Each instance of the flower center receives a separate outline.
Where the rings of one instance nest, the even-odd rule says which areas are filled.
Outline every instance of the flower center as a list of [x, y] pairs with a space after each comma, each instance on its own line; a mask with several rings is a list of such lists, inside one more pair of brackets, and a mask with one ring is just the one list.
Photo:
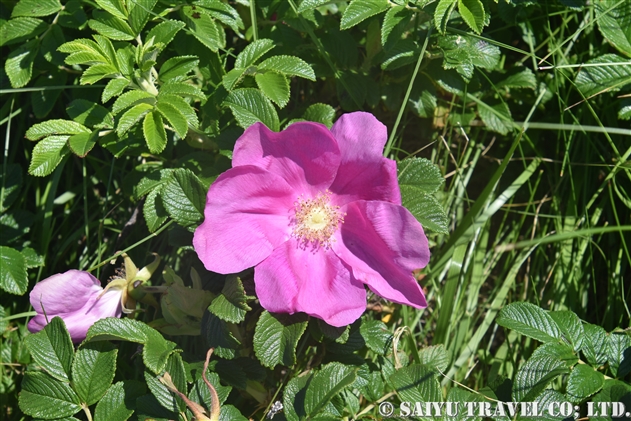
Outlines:
[[330, 193], [327, 189], [324, 193], [320, 192], [314, 199], [305, 199], [301, 197], [295, 202], [295, 224], [293, 228], [293, 235], [297, 238], [302, 241], [303, 245], [311, 243], [314, 248], [322, 245], [326, 248], [330, 247], [331, 241], [335, 240], [330, 238], [336, 230], [339, 223], [343, 223], [345, 214], [339, 213], [339, 206], [334, 206], [330, 204]]

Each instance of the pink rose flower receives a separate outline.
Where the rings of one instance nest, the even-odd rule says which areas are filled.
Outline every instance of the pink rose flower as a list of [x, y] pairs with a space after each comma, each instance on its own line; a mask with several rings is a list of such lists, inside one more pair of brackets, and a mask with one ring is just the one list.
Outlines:
[[33, 333], [42, 330], [49, 321], [58, 316], [62, 318], [69, 332], [73, 342], [78, 343], [85, 339], [87, 331], [97, 320], [107, 317], [121, 317], [121, 297], [124, 289], [116, 288], [110, 288], [104, 293], [100, 281], [88, 272], [76, 270], [70, 270], [64, 273], [54, 275], [36, 284], [30, 294], [30, 303], [38, 314], [28, 322], [28, 330]]
[[392, 301], [418, 308], [426, 307], [425, 297], [411, 271], [424, 267], [429, 261], [428, 241], [420, 224], [408, 210], [402, 207], [395, 162], [381, 156], [387, 137], [387, 128], [369, 113], [358, 112], [342, 115], [330, 131], [320, 123], [298, 122], [279, 133], [273, 132], [260, 123], [250, 126], [236, 142], [231, 169], [220, 175], [209, 189], [205, 210], [205, 220], [194, 233], [193, 246], [208, 270], [224, 274], [233, 273], [255, 266], [254, 278], [256, 292], [262, 306], [270, 312], [283, 313], [304, 312], [337, 327], [350, 324], [360, 317], [366, 306], [366, 285], [377, 294]]

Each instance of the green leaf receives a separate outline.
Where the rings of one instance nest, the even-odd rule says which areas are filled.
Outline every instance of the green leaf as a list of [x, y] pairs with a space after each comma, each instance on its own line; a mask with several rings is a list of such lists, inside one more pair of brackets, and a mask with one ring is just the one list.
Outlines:
[[39, 39], [34, 39], [24, 44], [18, 48], [10, 52], [5, 63], [5, 71], [13, 88], [19, 88], [24, 86], [30, 81], [32, 74], [33, 63], [39, 48]]
[[478, 34], [482, 32], [485, 20], [485, 13], [483, 3], [479, 0], [458, 0], [458, 11], [465, 22], [472, 30]]
[[437, 30], [442, 34], [446, 34], [446, 27], [451, 15], [457, 4], [457, 0], [440, 0], [435, 10], [433, 20], [434, 18], [434, 24]]
[[145, 200], [143, 208], [143, 214], [148, 228], [150, 232], [155, 232], [168, 218], [168, 214], [161, 201], [158, 197], [161, 192], [162, 188], [156, 188], [148, 194]]
[[162, 48], [166, 47], [173, 39], [180, 30], [185, 27], [185, 23], [181, 21], [177, 20], [165, 20], [152, 28], [147, 34], [145, 38], [148, 42], [153, 38], [153, 44], [163, 44]]
[[104, 57], [101, 53], [95, 51], [90, 50], [86, 51], [79, 51], [72, 53], [64, 60], [66, 64], [71, 65], [81, 64], [84, 65], [89, 65], [101, 63], [102, 64], [107, 64], [108, 59]]
[[102, 342], [85, 343], [77, 352], [72, 367], [72, 376], [74, 389], [83, 403], [91, 405], [97, 402], [103, 396], [110, 386], [114, 378], [116, 367], [117, 350], [110, 342], [100, 341]]
[[[167, 142], [166, 132], [164, 127], [164, 123], [160, 112], [156, 111], [151, 112], [146, 114], [143, 123], [143, 132], [145, 140], [150, 151], [155, 154], [158, 154], [165, 149]], [[170, 116], [175, 117], [175, 114]], [[139, 105], [135, 107], [141, 106]]]
[[344, 30], [352, 27], [372, 16], [382, 12], [388, 9], [389, 5], [387, 0], [352, 0], [344, 12], [341, 19], [340, 29]]
[[92, 40], [88, 39], [78, 39], [76, 40], [70, 41], [63, 44], [58, 48], [59, 51], [65, 53], [74, 54], [72, 53], [86, 52], [93, 53], [101, 58], [97, 61], [108, 62], [106, 54], [98, 44]]
[[[34, 224], [34, 216], [31, 212], [23, 210], [14, 210], [0, 215], [0, 243], [8, 244], [26, 234], [29, 232], [29, 228]], [[10, 283], [14, 289], [16, 287], [10, 282]]]
[[614, 54], [606, 54], [586, 62], [593, 66], [581, 68], [576, 78], [576, 86], [581, 91], [584, 96], [588, 97], [605, 92], [616, 92], [631, 82], [631, 66], [628, 59]]
[[96, 64], [91, 66], [83, 72], [80, 80], [80, 84], [84, 85], [88, 84], [93, 84], [99, 81], [104, 78], [109, 77], [116, 77], [119, 73], [116, 68], [109, 64], [101, 63], [103, 64]]
[[595, 18], [598, 23], [598, 27], [603, 36], [617, 49], [624, 54], [631, 57], [631, 3], [624, 1], [620, 2], [608, 1], [594, 3], [596, 14]]
[[105, 103], [114, 97], [120, 95], [129, 84], [128, 80], [124, 78], [116, 78], [109, 81], [104, 89], [101, 98], [101, 102]]
[[96, 321], [88, 331], [86, 339], [84, 343], [93, 341], [114, 340], [123, 340], [143, 344], [143, 359], [145, 366], [155, 373], [161, 373], [165, 365], [170, 354], [174, 352], [175, 344], [164, 339], [160, 333], [146, 324], [135, 320], [129, 319], [106, 318]]
[[[142, 118], [155, 108], [153, 105], [145, 103], [139, 103], [124, 113], [121, 117], [119, 121], [117, 126], [116, 131], [119, 137], [123, 136], [126, 132], [130, 129]], [[147, 140], [147, 136], [145, 133], [145, 137]], [[153, 141], [154, 139], [150, 139]], [[165, 143], [166, 145], [166, 138]]]
[[130, 26], [128, 25], [126, 21], [119, 18], [108, 13], [96, 10], [92, 12], [95, 19], [91, 19], [87, 22], [90, 28], [102, 35], [113, 40], [122, 41], [129, 41], [135, 38], [134, 32]]
[[[179, 397], [170, 392], [166, 386], [159, 381], [159, 379], [145, 371], [145, 378], [152, 393], [164, 408], [174, 412], [178, 412], [186, 408], [185, 402]], [[164, 370], [169, 373], [173, 382], [177, 389], [185, 393], [187, 389], [186, 374], [180, 354], [171, 354]]]
[[255, 123], [260, 121], [273, 131], [278, 131], [280, 125], [277, 113], [272, 104], [259, 90], [251, 88], [244, 88], [232, 91], [224, 100], [224, 104], [230, 108], [241, 127], [246, 128]]
[[260, 39], [252, 42], [245, 47], [237, 56], [235, 63], [235, 68], [245, 69], [253, 65], [261, 57], [270, 50], [274, 48], [274, 42], [270, 39]]
[[[170, 82], [165, 84], [160, 87], [160, 93], [159, 98], [161, 98], [165, 95], [177, 95], [185, 97], [189, 97], [202, 100], [202, 101], [206, 99], [205, 95], [201, 89], [191, 84], [182, 82]], [[190, 111], [194, 114], [194, 109]], [[196, 117], [194, 121], [197, 121]], [[187, 108], [191, 108], [190, 106]]]
[[133, 413], [136, 406], [136, 399], [145, 393], [145, 386], [140, 382], [132, 380], [119, 381], [111, 387], [96, 406], [94, 416], [94, 421], [126, 421]]
[[216, 24], [213, 18], [201, 8], [193, 8], [193, 6], [184, 6], [181, 10], [181, 15], [183, 20], [189, 28], [191, 32], [198, 40], [212, 51], [217, 52], [219, 48], [224, 48], [226, 43], [223, 28]]
[[579, 364], [572, 371], [569, 376], [567, 386], [567, 394], [573, 402], [579, 403], [600, 390], [604, 384], [604, 375], [598, 371], [594, 370], [591, 366]]
[[290, 90], [288, 80], [281, 74], [273, 72], [268, 72], [264, 73], [259, 73], [254, 76], [258, 87], [268, 98], [274, 102], [282, 109], [289, 102]]
[[[62, 89], [41, 89], [43, 90], [31, 92], [31, 102], [33, 106], [33, 112], [38, 119], [43, 119], [50, 113], [55, 106], [59, 97], [62, 93]], [[54, 73], [38, 77], [33, 86], [38, 87], [63, 86], [66, 84], [67, 78], [66, 72], [54, 72]]]
[[188, 226], [196, 223], [202, 218], [205, 206], [206, 190], [201, 182], [192, 171], [185, 169], [177, 169], [173, 171], [173, 176], [165, 185], [161, 197], [165, 208], [171, 217], [182, 226]]
[[602, 327], [586, 323], [583, 327], [584, 328], [585, 336], [582, 351], [590, 365], [594, 367], [598, 367], [604, 364], [607, 360], [608, 341], [606, 332]]
[[126, 21], [128, 14], [127, 10], [124, 4], [124, 0], [95, 0], [96, 2], [101, 8], [115, 16]]
[[137, 200], [151, 192], [167, 182], [172, 176], [173, 169], [160, 169], [162, 170], [154, 171], [150, 172], [144, 177], [134, 186], [133, 191], [134, 200]]
[[296, 76], [315, 81], [315, 74], [310, 65], [298, 57], [283, 55], [276, 56], [273, 56], [260, 63], [257, 67], [260, 70], [271, 70], [282, 74], [289, 77]]
[[414, 15], [412, 11], [403, 6], [396, 6], [391, 8], [385, 13], [383, 24], [381, 28], [381, 42], [384, 47], [386, 46], [391, 47], [399, 41], [406, 27]]
[[244, 27], [242, 20], [238, 12], [233, 8], [220, 0], [197, 0], [194, 4], [202, 7], [213, 17], [229, 27], [233, 30], [238, 33], [239, 29], [243, 29]]
[[248, 418], [242, 415], [240, 411], [235, 407], [231, 405], [223, 405], [220, 412], [219, 421], [248, 421]]
[[[136, 51], [131, 44], [127, 44], [127, 46], [123, 48], [119, 48], [116, 52], [116, 56], [117, 66], [124, 77], [124, 79], [130, 80], [134, 78], [134, 74], [136, 65]], [[147, 65], [146, 61], [142, 65]]]
[[571, 346], [565, 343], [559, 342], [550, 342], [552, 343], [547, 343], [540, 346], [532, 353], [531, 357], [542, 357], [540, 356], [552, 357], [565, 363], [566, 367], [570, 368], [577, 364], [579, 360], [578, 357]]
[[246, 71], [246, 69], [240, 68], [235, 68], [226, 73], [222, 78], [222, 83], [226, 90], [231, 91], [239, 82], [242, 78]]
[[22, 381], [22, 390], [19, 397], [19, 405], [21, 410], [26, 414], [35, 417], [47, 419], [61, 418], [70, 416], [81, 410], [79, 398], [68, 383], [59, 381], [44, 373], [32, 372], [27, 372]]
[[99, 138], [99, 131], [98, 129], [89, 134], [84, 133], [71, 136], [68, 140], [68, 145], [73, 153], [82, 158], [84, 158], [92, 149], [98, 140]]
[[169, 59], [160, 67], [159, 78], [162, 82], [177, 81], [181, 81], [188, 78], [187, 74], [197, 66], [199, 62], [198, 56], [177, 56]]
[[208, 309], [212, 313], [221, 319], [233, 323], [241, 323], [245, 318], [246, 312], [252, 309], [247, 304], [247, 297], [241, 281], [239, 277], [232, 275], [228, 275], [221, 294], [214, 299]]
[[114, 117], [106, 108], [93, 102], [82, 99], [76, 99], [70, 103], [66, 110], [68, 114], [73, 120], [81, 125], [101, 129], [110, 129], [114, 127]]
[[27, 291], [28, 285], [28, 281], [26, 267], [26, 263], [23, 255], [15, 249], [8, 247], [0, 246], [0, 261], [2, 264], [2, 269], [0, 272], [0, 288], [12, 294], [22, 295]]
[[151, 105], [155, 104], [156, 98], [152, 95], [144, 91], [136, 90], [132, 90], [125, 93], [118, 98], [113, 105], [112, 110], [112, 114], [116, 115], [121, 111], [134, 105], [141, 103], [151, 104]]
[[164, 102], [169, 103], [177, 108], [180, 113], [185, 117], [187, 121], [189, 126], [196, 128], [199, 124], [197, 115], [194, 109], [190, 106], [188, 102], [181, 97], [176, 95], [169, 94], [161, 92], [158, 97], [158, 102]]
[[54, 317], [40, 332], [30, 335], [25, 338], [25, 343], [36, 363], [40, 365], [49, 375], [61, 381], [69, 382], [70, 378], [71, 367], [73, 362], [74, 350], [71, 338], [61, 317]]
[[504, 79], [494, 85], [498, 88], [526, 88], [534, 90], [537, 88], [537, 81], [535, 76], [533, 72], [528, 68], [521, 68], [517, 66], [511, 68]]
[[390, 377], [390, 381], [403, 401], [416, 402], [439, 402], [443, 401], [442, 394], [438, 380], [436, 371], [424, 365], [413, 364], [402, 368], [393, 373]]
[[474, 67], [480, 67], [491, 70], [498, 66], [501, 54], [498, 47], [487, 42], [469, 36], [451, 35], [447, 35], [439, 38], [438, 45], [443, 52], [444, 57], [443, 66], [446, 69], [454, 69], [467, 80], [472, 79]]
[[573, 345], [573, 349], [578, 352], [582, 347], [585, 335], [582, 323], [576, 314], [571, 311], [551, 311], [549, 314], [559, 327], [564, 337], [569, 343]]
[[296, 356], [295, 352], [298, 341], [303, 334], [307, 326], [307, 322], [295, 317], [291, 318], [285, 315], [274, 314], [264, 311], [261, 315], [256, 325], [253, 342], [255, 354], [264, 366], [272, 368], [279, 364], [287, 366], [291, 366], [295, 364]]
[[203, 316], [201, 327], [201, 333], [205, 340], [205, 342], [208, 347], [215, 348], [214, 352], [218, 357], [226, 359], [235, 359], [238, 355], [239, 349], [241, 344], [234, 336], [230, 330], [227, 323], [208, 311], [206, 311]]
[[22, 42], [30, 38], [32, 38], [44, 32], [50, 25], [39, 19], [31, 18], [15, 18], [6, 22], [0, 26], [0, 46], [8, 45]]
[[21, 252], [25, 259], [26, 267], [29, 268], [39, 267], [44, 265], [44, 260], [43, 256], [37, 254], [34, 249], [26, 247]]
[[19, 17], [37, 17], [48, 16], [61, 10], [62, 6], [59, 0], [20, 0], [13, 9], [11, 16], [12, 18]]
[[524, 302], [512, 303], [503, 308], [500, 312], [496, 322], [502, 326], [516, 331], [522, 334], [538, 340], [544, 343], [551, 342], [558, 342], [561, 336], [561, 331], [556, 323], [546, 311], [533, 304]]
[[70, 136], [49, 136], [35, 145], [28, 170], [29, 174], [36, 176], [46, 176], [52, 173], [57, 166], [68, 152], [67, 141]]
[[333, 124], [333, 120], [335, 116], [335, 109], [327, 104], [317, 103], [309, 106], [305, 111], [303, 115], [303, 119], [309, 121], [317, 122], [321, 123], [325, 125], [330, 129]]
[[306, 375], [293, 377], [287, 384], [283, 392], [284, 415], [288, 421], [300, 421], [305, 418], [306, 414], [304, 408], [304, 390], [313, 376], [314, 375], [310, 373]]
[[186, 119], [179, 110], [173, 105], [167, 102], [164, 102], [159, 100], [156, 106], [156, 108], [167, 120], [170, 125], [175, 131], [179, 137], [183, 139], [186, 135], [188, 131], [188, 123]]
[[415, 187], [425, 193], [432, 194], [436, 192], [444, 182], [444, 178], [441, 173], [439, 168], [426, 158], [409, 158], [397, 163], [397, 169], [399, 185]]
[[513, 124], [510, 111], [506, 103], [502, 102], [491, 106], [479, 100], [478, 105], [478, 112], [482, 121], [487, 127], [488, 129], [499, 133], [505, 135], [513, 129]]
[[429, 346], [419, 349], [420, 363], [428, 367], [433, 368], [442, 372], [445, 372], [449, 366], [450, 359], [449, 354], [443, 344], [433, 346]]
[[[194, 383], [189, 396], [191, 400], [203, 406], [207, 406], [211, 401], [211, 397], [210, 392], [207, 387], [201, 376], [201, 363], [196, 375], [197, 379]], [[228, 397], [232, 389], [232, 386], [225, 386], [220, 383], [224, 380], [223, 374], [221, 377], [221, 382], [218, 373], [212, 372], [209, 368], [206, 373], [208, 381], [215, 387], [219, 400], [220, 404], [223, 404]], [[214, 368], [217, 369], [223, 365], [223, 363], [227, 363], [226, 366], [233, 368], [229, 363], [233, 363], [233, 361], [223, 361]], [[235, 365], [243, 362], [243, 359], [234, 360]], [[223, 413], [223, 405], [221, 411]], [[240, 366], [241, 370], [244, 367]]]
[[172, 413], [176, 414], [178, 412], [178, 404], [176, 399], [174, 395], [168, 390], [164, 384], [162, 384], [156, 376], [145, 370], [145, 381], [151, 392], [156, 401], [165, 409]]
[[421, 85], [422, 87], [413, 88], [409, 99], [408, 104], [418, 116], [426, 118], [433, 118], [435, 109], [437, 105], [437, 100], [436, 89], [426, 76], [422, 76], [421, 79], [428, 81], [426, 85]]
[[121, 340], [143, 344], [147, 342], [147, 329], [152, 329], [148, 326], [140, 321], [126, 318], [124, 319], [106, 318], [95, 322], [88, 331], [84, 342], [112, 340]]
[[621, 379], [631, 372], [631, 337], [627, 334], [620, 334], [612, 333], [608, 335], [607, 342], [607, 356], [609, 367], [616, 378], [621, 378]]
[[384, 70], [393, 70], [401, 67], [416, 61], [420, 49], [417, 43], [410, 39], [404, 39], [396, 43], [393, 47], [386, 51], [382, 57], [383, 61], [380, 67]]
[[91, 130], [79, 123], [73, 121], [58, 119], [50, 120], [31, 126], [27, 131], [25, 137], [30, 140], [37, 140], [51, 135], [60, 134], [66, 134], [70, 135], [84, 133], [90, 134]]
[[531, 401], [544, 390], [549, 383], [559, 375], [568, 373], [569, 370], [565, 363], [552, 356], [546, 355], [540, 355], [536, 356], [532, 356], [519, 370], [517, 374], [513, 385], [512, 396], [515, 401], [520, 402], [526, 402]]
[[330, 3], [330, 0], [302, 0], [298, 8], [298, 13], [302, 13], [306, 11], [311, 10], [317, 7]]
[[2, 189], [0, 199], [0, 213], [5, 212], [15, 201], [19, 196], [20, 190], [22, 183], [22, 170], [20, 165], [11, 163], [5, 166], [0, 163], [0, 189]]
[[369, 349], [380, 355], [385, 355], [392, 343], [393, 336], [386, 325], [382, 322], [378, 320], [370, 320], [361, 324], [360, 329], [360, 333]]
[[167, 340], [156, 330], [146, 325], [145, 333], [147, 340], [143, 348], [143, 361], [146, 367], [155, 374], [159, 374], [163, 372], [170, 356], [175, 352], [176, 344]]
[[342, 364], [338, 362], [333, 362], [321, 367], [323, 368], [314, 374], [307, 386], [304, 399], [304, 409], [308, 419], [316, 419], [315, 416], [322, 411], [325, 407], [335, 396], [354, 383], [357, 376], [357, 369]]
[[[537, 407], [540, 415], [531, 414], [530, 416], [539, 421], [559, 421], [563, 420], [568, 421], [574, 418], [570, 417], [554, 416], [556, 408], [561, 408], [563, 404], [568, 402], [567, 396], [553, 389], [544, 389], [539, 395], [534, 398], [532, 402], [537, 404]], [[509, 417], [503, 418], [498, 417], [494, 419], [501, 419], [505, 420]], [[518, 415], [517, 419], [526, 419], [526, 417], [519, 417]], [[553, 408], [555, 409], [550, 414], [549, 410]], [[519, 414], [519, 409], [516, 410]]]
[[[51, 25], [50, 30], [46, 35], [41, 38], [41, 42], [40, 55], [48, 62], [58, 66], [63, 66], [64, 62], [64, 55], [56, 50], [65, 42], [65, 37], [63, 31], [59, 25]], [[51, 74], [44, 74], [38, 79], [50, 81], [50, 82], [57, 81], [57, 85], [65, 85], [65, 81], [67, 78], [67, 72], [63, 71], [58, 71]], [[48, 84], [54, 86], [52, 82]]]
[[630, 120], [631, 118], [631, 100], [627, 99], [625, 99], [621, 101], [620, 107], [618, 111], [618, 118], [622, 120]]
[[129, 18], [128, 20], [133, 31], [134, 36], [137, 36], [147, 23], [152, 15], [152, 11], [156, 4], [158, 0], [135, 0], [129, 3]]
[[606, 379], [602, 391], [591, 398], [595, 408], [600, 408], [600, 403], [608, 403], [609, 412], [610, 416], [595, 417], [590, 419], [598, 421], [609, 421], [618, 419], [628, 421], [629, 417], [623, 418], [623, 414], [619, 412], [619, 417], [613, 417], [612, 408], [612, 403], [622, 404], [626, 408], [627, 414], [631, 405], [631, 386], [629, 383], [617, 380]]
[[402, 205], [409, 210], [416, 219], [420, 222], [424, 229], [428, 229], [434, 232], [447, 234], [448, 230], [449, 220], [445, 212], [443, 207], [434, 196], [423, 192], [419, 188], [408, 186], [400, 186]]

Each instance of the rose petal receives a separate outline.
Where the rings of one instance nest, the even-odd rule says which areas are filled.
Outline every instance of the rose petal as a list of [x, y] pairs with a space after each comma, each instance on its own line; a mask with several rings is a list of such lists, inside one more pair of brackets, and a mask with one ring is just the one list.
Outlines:
[[225, 274], [238, 272], [255, 265], [270, 255], [273, 249], [287, 240], [291, 234], [290, 217], [294, 211], [294, 204], [298, 196], [284, 179], [257, 166], [245, 165], [228, 170], [219, 177], [209, 189], [205, 211], [205, 220], [195, 231], [193, 245], [200, 259], [208, 270]]
[[70, 270], [63, 273], [57, 274], [43, 280], [36, 284], [29, 296], [31, 304], [36, 312], [41, 313], [46, 312], [51, 318], [60, 313], [65, 313], [81, 309], [89, 298], [95, 293], [102, 291], [100, 281], [88, 272], [76, 270]]
[[58, 316], [63, 319], [70, 334], [72, 341], [76, 343], [81, 342], [86, 336], [87, 331], [97, 320], [108, 317], [121, 317], [121, 308], [120, 303], [122, 291], [120, 289], [116, 290], [109, 290], [99, 298], [102, 288], [91, 295], [87, 300], [82, 303], [82, 307], [72, 312], [60, 313], [51, 313], [47, 310], [45, 315], [39, 314], [29, 321], [28, 326], [29, 331], [33, 332], [37, 332], [43, 329], [47, 323], [47, 318], [49, 322], [53, 317]]
[[355, 112], [342, 115], [331, 128], [331, 132], [338, 142], [342, 158], [341, 162], [358, 161], [374, 162], [383, 159], [383, 149], [387, 140], [387, 130], [386, 126], [375, 118], [372, 114], [364, 112]]
[[366, 293], [363, 285], [354, 278], [349, 269], [332, 251], [320, 248], [314, 252], [308, 245], [306, 249], [300, 245], [296, 239], [291, 239], [275, 249], [273, 253], [255, 268], [255, 284], [256, 292], [262, 306], [270, 312], [283, 313], [303, 312], [321, 319], [333, 326], [345, 326], [357, 320], [366, 308]]
[[328, 188], [334, 180], [340, 161], [340, 154], [337, 142], [324, 125], [310, 122], [298, 122], [292, 124], [282, 132], [272, 132], [260, 122], [250, 126], [236, 142], [233, 157], [233, 167], [248, 165], [255, 165], [284, 178], [295, 191], [314, 197], [319, 192]]
[[392, 301], [420, 308], [426, 307], [426, 300], [418, 283], [412, 274], [413, 270], [426, 266], [430, 257], [427, 239], [420, 224], [405, 208], [387, 202], [369, 201], [356, 201], [348, 204], [339, 211], [346, 212], [345, 221], [335, 235], [336, 241], [332, 243], [333, 250], [345, 263], [352, 267], [354, 276], [366, 284], [377, 294]]
[[362, 161], [356, 161], [344, 162], [339, 166], [337, 177], [329, 189], [333, 193], [332, 202], [337, 205], [341, 206], [347, 203], [359, 200], [377, 200], [390, 202], [399, 205], [401, 204], [401, 199], [400, 190], [398, 184], [396, 162], [392, 160], [381, 157], [379, 161], [368, 162]]

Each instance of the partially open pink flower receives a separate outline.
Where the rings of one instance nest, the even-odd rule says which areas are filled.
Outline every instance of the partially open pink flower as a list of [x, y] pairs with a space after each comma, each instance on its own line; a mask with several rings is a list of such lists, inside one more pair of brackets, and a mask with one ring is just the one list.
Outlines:
[[255, 289], [262, 306], [270, 312], [287, 313], [303, 312], [322, 319], [333, 326], [347, 325], [359, 318], [366, 307], [366, 285], [377, 294], [395, 302], [422, 308], [427, 305], [422, 290], [412, 274], [413, 270], [424, 267], [429, 261], [428, 243], [422, 227], [409, 211], [402, 207], [395, 162], [381, 156], [387, 137], [387, 128], [370, 114], [359, 112], [341, 116], [330, 131], [322, 124], [307, 122], [294, 123], [281, 133], [272, 132], [259, 122], [248, 128], [235, 145], [232, 168], [218, 177], [208, 192], [204, 221], [195, 232], [193, 246], [208, 270], [224, 274], [235, 273], [254, 266]]
[[28, 322], [28, 330], [34, 333], [43, 329], [47, 322], [58, 316], [62, 318], [70, 334], [72, 341], [77, 343], [85, 339], [87, 331], [97, 320], [107, 317], [121, 317], [121, 303], [122, 289], [110, 288], [104, 293], [100, 282], [94, 276], [87, 272], [76, 270], [70, 270], [64, 273], [54, 275], [36, 284], [30, 294], [30, 303], [38, 314]]

